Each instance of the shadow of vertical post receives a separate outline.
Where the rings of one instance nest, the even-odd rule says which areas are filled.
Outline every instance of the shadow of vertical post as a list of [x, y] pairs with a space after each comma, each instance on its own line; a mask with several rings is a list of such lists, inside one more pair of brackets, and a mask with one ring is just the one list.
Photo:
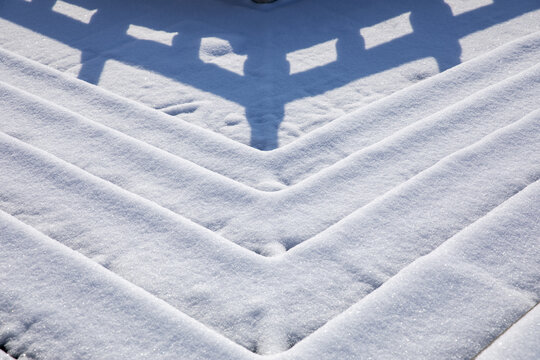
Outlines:
[[451, 29], [455, 21], [450, 6], [442, 0], [435, 0], [428, 2], [423, 2], [421, 6], [416, 6], [411, 13], [410, 18], [411, 25], [416, 36], [421, 36], [426, 44], [427, 56], [431, 56], [436, 59], [440, 72], [444, 71], [461, 63], [461, 54], [462, 50], [458, 39], [452, 36], [445, 36], [442, 33], [443, 29]]
[[[107, 57], [100, 53], [99, 44], [94, 43], [93, 46], [97, 49], [93, 50], [90, 48], [81, 48], [81, 68], [78, 75], [78, 78], [93, 84], [98, 84], [106, 63]], [[117, 34], [115, 37], [118, 42], [121, 42], [122, 40], [129, 41], [127, 34], [129, 23], [118, 19], [112, 11], [107, 11], [105, 7], [98, 7], [90, 2], [90, 5], [93, 5], [97, 7], [97, 11], [93, 15], [88, 25], [88, 33], [100, 34], [103, 28], [110, 26], [111, 23], [116, 25], [114, 27]]]
[[244, 65], [244, 76], [249, 80], [245, 82], [251, 87], [252, 97], [252, 101], [248, 103], [244, 103], [247, 120], [250, 126], [251, 131], [250, 142], [251, 146], [261, 150], [272, 150], [278, 147], [278, 133], [279, 127], [285, 116], [285, 103], [280, 90], [288, 86], [288, 82], [290, 67], [285, 53], [276, 53], [268, 54], [266, 51], [250, 53]]

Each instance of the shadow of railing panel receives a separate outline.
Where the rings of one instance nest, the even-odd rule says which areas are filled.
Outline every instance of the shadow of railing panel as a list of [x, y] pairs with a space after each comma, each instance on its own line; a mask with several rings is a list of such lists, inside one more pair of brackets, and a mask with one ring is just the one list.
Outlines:
[[[94, 12], [89, 22], [85, 23], [54, 11], [55, 0], [36, 0], [29, 2], [18, 0], [5, 0], [0, 6], [0, 17], [56, 40], [81, 51], [79, 78], [94, 84], [98, 84], [106, 61], [110, 59], [145, 69], [216, 95], [243, 106], [251, 129], [251, 146], [267, 151], [278, 147], [278, 129], [283, 119], [286, 104], [305, 97], [320, 94], [346, 85], [351, 82], [422, 58], [431, 57], [436, 59], [440, 72], [461, 63], [461, 48], [459, 40], [465, 36], [540, 8], [538, 1], [494, 0], [492, 4], [454, 16], [449, 5], [441, 0], [344, 0], [337, 2], [322, 0], [301, 1], [270, 11], [257, 11], [249, 8], [235, 7], [238, 18], [222, 16], [228, 5], [210, 0], [186, 1], [115, 1], [101, 0], [69, 1], [69, 3]], [[199, 54], [202, 39], [207, 37], [224, 37], [236, 53], [247, 56], [242, 75], [201, 60]], [[300, 49], [304, 49], [336, 39], [337, 60], [305, 71], [291, 74], [287, 54]], [[368, 48], [360, 29], [374, 26], [408, 13], [410, 32]], [[127, 33], [131, 24], [141, 25], [154, 30], [177, 32], [171, 45], [137, 38]]]

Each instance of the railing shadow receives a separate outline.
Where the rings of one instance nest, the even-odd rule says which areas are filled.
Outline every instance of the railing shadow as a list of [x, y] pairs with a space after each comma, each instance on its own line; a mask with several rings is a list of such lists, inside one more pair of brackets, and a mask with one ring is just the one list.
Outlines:
[[[449, 6], [441, 0], [345, 0], [335, 1], [319, 0], [299, 1], [271, 11], [261, 11], [237, 6], [237, 18], [222, 16], [224, 7], [233, 5], [214, 0], [173, 1], [107, 0], [71, 0], [66, 2], [88, 9], [97, 9], [87, 24], [53, 11], [56, 0], [3, 0], [0, 4], [0, 17], [80, 50], [82, 67], [79, 73], [79, 78], [94, 84], [98, 83], [106, 61], [111, 59], [159, 73], [164, 76], [214, 94], [244, 106], [251, 131], [251, 146], [270, 151], [278, 146], [278, 129], [284, 117], [285, 105], [295, 100], [324, 93], [343, 86], [358, 79], [427, 57], [434, 57], [441, 72], [460, 63], [461, 51], [459, 40], [465, 36], [533, 10], [540, 8], [538, 1], [493, 0], [491, 4], [454, 16]], [[201, 39], [214, 36], [226, 38], [236, 53], [248, 56], [241, 75], [200, 59]], [[336, 39], [337, 59], [327, 64], [291, 75], [287, 54], [326, 42]], [[378, 24], [408, 11], [412, 32], [368, 49], [359, 29]], [[132, 23], [153, 29], [178, 32], [170, 45], [148, 40], [142, 40], [129, 35], [127, 30]]]

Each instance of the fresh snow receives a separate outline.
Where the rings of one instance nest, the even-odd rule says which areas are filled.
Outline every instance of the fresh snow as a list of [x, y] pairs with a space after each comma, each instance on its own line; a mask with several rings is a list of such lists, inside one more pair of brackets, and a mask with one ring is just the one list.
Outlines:
[[479, 360], [496, 359], [506, 359], [510, 358], [519, 359], [534, 359], [540, 352], [540, 344], [538, 340], [538, 335], [540, 332], [540, 307], [537, 305], [528, 313], [491, 345], [478, 357]]
[[0, 4], [0, 350], [0, 359], [148, 359], [317, 359], [540, 359], [538, 315], [540, 292], [540, 4], [532, 0], [417, 0], [353, 1], [293, 0], [257, 5], [248, 0], [123, 1], [87, 0], [6, 0]]

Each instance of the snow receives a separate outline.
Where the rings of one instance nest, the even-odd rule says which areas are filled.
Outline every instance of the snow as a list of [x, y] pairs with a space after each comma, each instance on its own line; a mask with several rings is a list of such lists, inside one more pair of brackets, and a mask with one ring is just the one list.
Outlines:
[[52, 359], [158, 358], [163, 359], [295, 359], [466, 359], [533, 359], [539, 357], [537, 323], [540, 294], [540, 6], [533, 0], [509, 1], [352, 1], [294, 0], [258, 5], [246, 0], [155, 1], [110, 2], [99, 0], [40, 1], [6, 0], [0, 8], [0, 330], [0, 347], [15, 358]]
[[538, 335], [540, 332], [540, 309], [537, 305], [519, 321], [511, 327], [499, 338], [479, 355], [478, 359], [482, 360], [489, 359], [506, 359], [510, 358], [519, 359], [534, 359], [540, 352], [540, 346], [538, 340]]
[[12, 360], [14, 359], [2, 351], [0, 351], [0, 360]]
[[[540, 188], [536, 182], [480, 220], [462, 231], [436, 250], [414, 262], [382, 286], [326, 325], [325, 332], [317, 332], [291, 350], [291, 358], [345, 358], [350, 354], [355, 354], [359, 358], [435, 358], [448, 359], [471, 358], [538, 301], [539, 230], [537, 208], [531, 205], [539, 202]], [[341, 341], [344, 334], [352, 341]]]

